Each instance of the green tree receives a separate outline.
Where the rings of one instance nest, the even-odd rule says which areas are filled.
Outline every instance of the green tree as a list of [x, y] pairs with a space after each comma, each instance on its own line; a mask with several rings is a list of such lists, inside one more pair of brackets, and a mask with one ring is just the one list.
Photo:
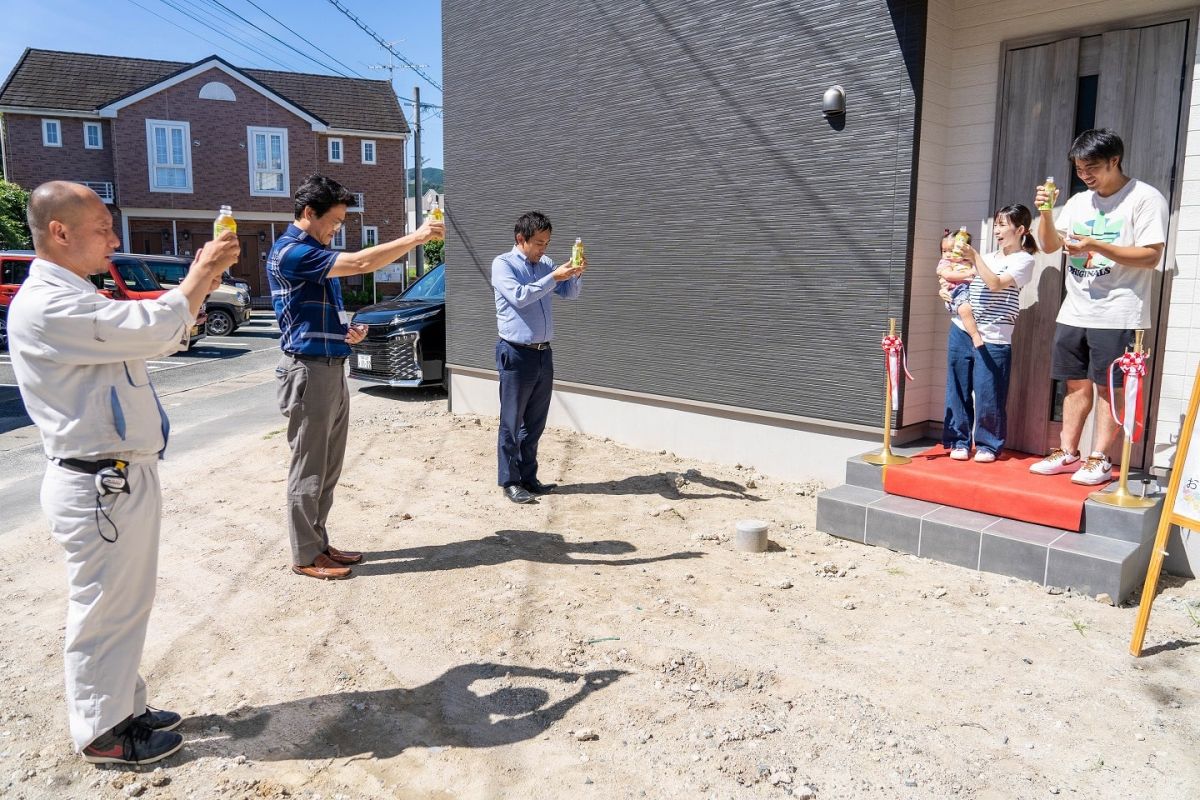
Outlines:
[[7, 249], [28, 248], [31, 244], [31, 234], [26, 219], [26, 213], [29, 197], [29, 193], [16, 184], [6, 181], [0, 180], [0, 247]]
[[433, 240], [423, 245], [424, 261], [427, 269], [436, 266], [444, 261], [444, 240]]

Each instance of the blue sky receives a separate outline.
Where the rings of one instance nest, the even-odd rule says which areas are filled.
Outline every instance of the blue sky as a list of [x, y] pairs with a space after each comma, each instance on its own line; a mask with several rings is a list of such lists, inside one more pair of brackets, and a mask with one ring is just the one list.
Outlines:
[[[0, 75], [7, 76], [26, 47], [190, 62], [215, 53], [237, 66], [334, 74], [338, 71], [370, 78], [386, 78], [387, 72], [369, 68], [388, 62], [387, 52], [327, 0], [47, 0], [33, 2], [22, 0], [20, 13], [8, 13], [0, 30]], [[441, 12], [439, 0], [338, 0], [358, 18], [440, 85], [441, 81]], [[428, 109], [423, 112], [422, 154], [428, 167], [442, 167], [442, 118]], [[397, 61], [394, 84], [400, 97], [411, 98], [413, 86], [420, 86], [422, 103], [442, 104], [441, 92]], [[317, 60], [315, 64], [223, 10], [223, 6]], [[302, 41], [254, 6], [260, 6], [311, 44], [346, 65], [339, 65], [323, 54], [305, 47]], [[411, 124], [413, 106], [402, 105]], [[183, 10], [201, 19], [205, 24], [187, 18]]]

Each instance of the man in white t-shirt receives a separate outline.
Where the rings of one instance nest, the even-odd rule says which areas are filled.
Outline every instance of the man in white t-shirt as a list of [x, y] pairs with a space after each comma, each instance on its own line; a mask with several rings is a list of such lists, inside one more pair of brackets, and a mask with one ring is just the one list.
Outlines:
[[[1044, 251], [1066, 250], [1066, 295], [1058, 314], [1052, 362], [1052, 377], [1066, 382], [1060, 447], [1030, 468], [1031, 472], [1047, 475], [1073, 471], [1072, 482], [1093, 486], [1111, 480], [1112, 463], [1106, 454], [1120, 430], [1112, 415], [1108, 383], [1109, 365], [1124, 353], [1136, 330], [1150, 328], [1150, 299], [1154, 273], [1163, 259], [1170, 210], [1160, 191], [1122, 173], [1123, 143], [1119, 136], [1106, 128], [1084, 131], [1075, 140], [1068, 155], [1087, 190], [1068, 199], [1055, 223], [1052, 211], [1041, 208], [1048, 199], [1044, 187], [1038, 187], [1036, 202], [1040, 212], [1038, 232]], [[1078, 448], [1084, 423], [1093, 406], [1093, 384], [1096, 401], [1095, 431], [1091, 456], [1082, 459]], [[1115, 386], [1124, 383], [1119, 371], [1114, 376]]]

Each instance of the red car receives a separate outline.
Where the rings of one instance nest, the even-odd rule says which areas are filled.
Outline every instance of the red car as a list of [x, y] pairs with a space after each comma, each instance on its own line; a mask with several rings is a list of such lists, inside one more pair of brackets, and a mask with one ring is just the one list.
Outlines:
[[[108, 273], [90, 277], [102, 295], [121, 300], [140, 300], [157, 298], [167, 291], [141, 261], [135, 258], [127, 258], [115, 253], [110, 260]], [[30, 264], [36, 256], [32, 251], [2, 251], [0, 255], [0, 349], [7, 349], [6, 317], [9, 305], [29, 273]], [[190, 333], [189, 348], [197, 341], [205, 336], [206, 312], [203, 304], [197, 319]]]

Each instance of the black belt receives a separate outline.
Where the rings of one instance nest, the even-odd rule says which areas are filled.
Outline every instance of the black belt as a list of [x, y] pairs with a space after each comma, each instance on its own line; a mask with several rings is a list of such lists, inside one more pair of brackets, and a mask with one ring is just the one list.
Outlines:
[[539, 350], [545, 350], [550, 348], [550, 342], [531, 343], [529, 344], [519, 343], [508, 340], [502, 340], [504, 341], [512, 346], [524, 349]]
[[344, 363], [347, 356], [336, 357], [316, 356], [300, 354], [284, 351], [286, 355], [296, 360], [308, 362], [323, 363], [331, 365]]
[[66, 469], [78, 473], [94, 475], [104, 469], [115, 467], [122, 470], [127, 466], [128, 462], [113, 459], [94, 461], [66, 458], [52, 458], [48, 459], [53, 463]]

